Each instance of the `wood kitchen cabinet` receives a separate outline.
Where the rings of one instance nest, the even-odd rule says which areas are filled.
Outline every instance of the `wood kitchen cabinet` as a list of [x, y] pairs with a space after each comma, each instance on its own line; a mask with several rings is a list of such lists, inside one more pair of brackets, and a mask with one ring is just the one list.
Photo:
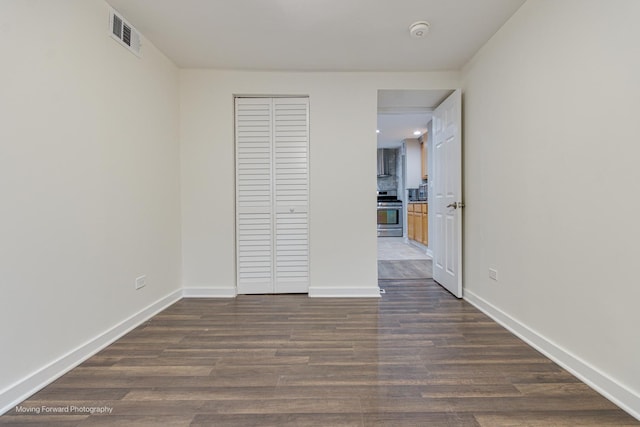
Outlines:
[[414, 205], [415, 212], [414, 210], [414, 236], [415, 236], [414, 240], [422, 243], [422, 202]]
[[409, 203], [407, 210], [407, 224], [408, 238], [424, 245], [428, 245], [428, 203]]
[[414, 214], [415, 214], [414, 210], [415, 204], [413, 203], [409, 203], [407, 209], [407, 230], [408, 238], [412, 240], [415, 240], [415, 221]]
[[421, 243], [425, 245], [426, 247], [428, 244], [428, 203], [422, 203], [422, 215], [421, 217], [422, 239]]

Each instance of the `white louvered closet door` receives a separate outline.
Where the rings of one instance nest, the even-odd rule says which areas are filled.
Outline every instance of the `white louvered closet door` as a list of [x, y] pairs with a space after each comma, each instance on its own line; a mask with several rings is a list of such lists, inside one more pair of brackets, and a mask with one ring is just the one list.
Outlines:
[[274, 158], [275, 190], [275, 277], [275, 293], [291, 293], [308, 292], [309, 282], [309, 164], [308, 160], [309, 141], [308, 98], [275, 98], [274, 103]]
[[239, 294], [264, 293], [291, 293], [308, 292], [309, 274], [308, 205], [309, 201], [308, 132], [308, 98], [236, 98], [236, 225], [237, 247], [237, 288]]
[[273, 212], [272, 183], [273, 179], [272, 168], [272, 100], [264, 98], [236, 98], [236, 225], [237, 269], [237, 292], [241, 294], [273, 292]]

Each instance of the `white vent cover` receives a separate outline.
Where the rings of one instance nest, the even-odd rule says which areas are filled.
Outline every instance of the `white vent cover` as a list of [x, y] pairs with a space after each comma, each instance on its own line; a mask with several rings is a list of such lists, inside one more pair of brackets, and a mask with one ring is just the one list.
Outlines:
[[118, 12], [113, 9], [110, 10], [109, 31], [112, 38], [113, 38], [137, 56], [141, 57], [141, 37], [139, 32], [121, 16]]

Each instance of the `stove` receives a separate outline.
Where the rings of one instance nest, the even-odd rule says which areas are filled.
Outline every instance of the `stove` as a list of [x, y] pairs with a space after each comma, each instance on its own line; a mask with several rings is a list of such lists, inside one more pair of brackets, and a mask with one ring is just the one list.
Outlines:
[[403, 216], [403, 202], [397, 199], [397, 190], [390, 190], [386, 191], [378, 191], [377, 202], [377, 237], [403, 237], [403, 224], [402, 220]]

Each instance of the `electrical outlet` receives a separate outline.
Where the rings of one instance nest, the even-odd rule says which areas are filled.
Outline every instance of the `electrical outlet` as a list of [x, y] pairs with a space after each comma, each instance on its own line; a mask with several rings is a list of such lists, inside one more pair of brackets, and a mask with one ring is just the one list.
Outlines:
[[144, 275], [137, 277], [135, 280], [135, 288], [136, 290], [140, 289], [146, 285], [146, 275]]
[[489, 278], [494, 280], [497, 281], [498, 279], [498, 271], [495, 269], [489, 268]]

